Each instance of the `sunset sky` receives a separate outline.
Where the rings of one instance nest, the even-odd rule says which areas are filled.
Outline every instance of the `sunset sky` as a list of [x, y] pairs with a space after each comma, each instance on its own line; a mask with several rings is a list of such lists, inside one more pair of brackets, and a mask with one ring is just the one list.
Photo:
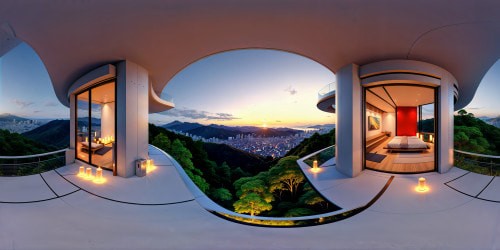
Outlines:
[[[167, 85], [163, 92], [173, 97], [176, 108], [161, 114], [150, 115], [150, 123], [163, 124], [176, 120], [205, 123], [213, 123], [231, 125], [250, 125], [275, 127], [286, 126], [299, 126], [334, 123], [334, 116], [316, 109], [317, 93], [321, 88], [335, 80], [334, 74], [320, 64], [301, 56], [284, 52], [269, 50], [239, 50], [217, 54], [197, 61], [178, 73]], [[60, 104], [55, 95], [50, 79], [42, 62], [35, 52], [27, 44], [22, 44], [0, 58], [0, 113], [11, 113], [24, 117], [69, 119], [69, 109]], [[500, 91], [500, 62], [497, 62], [483, 79], [473, 100], [466, 109], [478, 116], [486, 116], [495, 117], [500, 115], [500, 103], [497, 96]]]

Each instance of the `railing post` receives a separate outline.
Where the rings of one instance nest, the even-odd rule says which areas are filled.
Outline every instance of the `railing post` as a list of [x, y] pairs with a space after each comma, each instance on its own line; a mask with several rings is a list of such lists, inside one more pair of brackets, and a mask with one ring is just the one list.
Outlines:
[[490, 160], [490, 175], [493, 176], [493, 160]]

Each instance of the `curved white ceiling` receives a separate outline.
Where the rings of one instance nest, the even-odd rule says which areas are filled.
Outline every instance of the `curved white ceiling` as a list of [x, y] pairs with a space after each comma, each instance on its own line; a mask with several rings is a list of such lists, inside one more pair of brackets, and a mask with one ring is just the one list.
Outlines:
[[[158, 94], [175, 74], [196, 60], [218, 52], [243, 48], [272, 48], [296, 53], [310, 58], [324, 65], [334, 72], [347, 63], [365, 64], [388, 59], [408, 59], [425, 61], [446, 69], [456, 77], [460, 86], [460, 97], [455, 108], [462, 108], [470, 102], [483, 76], [500, 56], [500, 1], [439, 0], [425, 1], [346, 0], [342, 1], [298, 0], [279, 1], [249, 0], [225, 0], [207, 1], [203, 0], [141, 1], [132, 0], [46, 1], [12, 1], [0, 1], [0, 23], [8, 23], [18, 39], [26, 42], [37, 52], [47, 68], [59, 100], [67, 105], [66, 93], [71, 83], [86, 72], [103, 64], [126, 59], [142, 65], [148, 70], [152, 78], [154, 89]], [[149, 106], [151, 112], [162, 111], [154, 104]]]

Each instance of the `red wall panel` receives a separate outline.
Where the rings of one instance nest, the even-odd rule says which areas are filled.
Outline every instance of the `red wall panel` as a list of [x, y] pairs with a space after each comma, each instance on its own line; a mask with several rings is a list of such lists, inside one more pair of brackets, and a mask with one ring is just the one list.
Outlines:
[[396, 113], [397, 119], [397, 125], [396, 129], [398, 137], [399, 136], [415, 136], [417, 131], [417, 107], [397, 107]]

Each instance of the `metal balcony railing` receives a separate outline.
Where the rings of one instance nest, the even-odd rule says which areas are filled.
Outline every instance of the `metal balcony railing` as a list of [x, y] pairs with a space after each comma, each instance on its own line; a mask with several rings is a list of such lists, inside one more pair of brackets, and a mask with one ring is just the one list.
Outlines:
[[454, 156], [455, 163], [454, 165], [458, 167], [468, 171], [486, 175], [495, 176], [500, 176], [500, 156], [495, 156], [489, 155], [479, 154], [457, 150], [453, 150], [455, 151], [455, 158]]
[[64, 166], [66, 163], [66, 153], [67, 149], [63, 149], [57, 151], [40, 154], [33, 155], [19, 156], [0, 156], [0, 176], [21, 176], [28, 175], [37, 174], [55, 169]]
[[334, 82], [330, 83], [325, 86], [318, 91], [318, 99], [321, 99], [334, 93], [336, 89], [336, 84], [337, 83]]

